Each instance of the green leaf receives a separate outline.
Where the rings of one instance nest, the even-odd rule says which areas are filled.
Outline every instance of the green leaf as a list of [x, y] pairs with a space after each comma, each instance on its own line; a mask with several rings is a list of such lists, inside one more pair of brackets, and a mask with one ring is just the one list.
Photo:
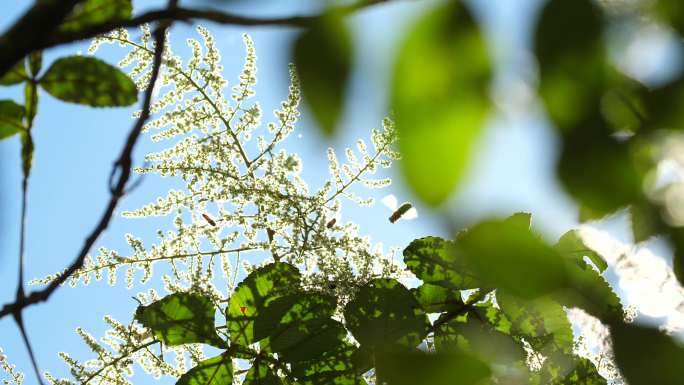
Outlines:
[[333, 134], [342, 112], [346, 86], [349, 77], [353, 51], [351, 36], [341, 16], [334, 14], [327, 14], [319, 19], [297, 39], [293, 50], [295, 63], [301, 82], [303, 95], [314, 116], [325, 134], [329, 135]]
[[0, 85], [8, 86], [20, 83], [29, 79], [25, 69], [25, 65], [24, 60], [20, 60], [17, 64], [8, 71], [0, 80]]
[[38, 102], [39, 97], [38, 90], [35, 84], [31, 82], [27, 82], [24, 87], [25, 109], [25, 114], [30, 128], [37, 112], [37, 108]]
[[529, 230], [513, 221], [498, 221], [492, 220], [483, 222], [460, 234], [455, 241], [456, 254], [463, 257], [468, 265], [487, 286], [505, 290], [517, 296], [530, 299], [550, 293], [564, 287], [567, 281], [563, 258], [554, 249], [546, 244]]
[[20, 132], [24, 129], [23, 124], [23, 119], [25, 112], [24, 107], [11, 100], [0, 100], [0, 140], [10, 137]]
[[462, 255], [456, 254], [454, 242], [437, 237], [430, 236], [413, 240], [403, 251], [404, 261], [408, 269], [424, 282], [445, 287], [452, 290], [471, 289], [480, 287], [481, 283], [477, 276], [467, 265]]
[[43, 77], [39, 80], [39, 84], [51, 95], [63, 101], [87, 105], [95, 107], [120, 106], [129, 106], [137, 101], [137, 88], [131, 79], [117, 68], [93, 57], [71, 56], [59, 59], [52, 64]]
[[426, 313], [437, 313], [449, 311], [456, 311], [464, 307], [460, 291], [448, 289], [444, 287], [427, 283], [425, 283], [417, 288], [411, 289], [411, 291], [418, 302]]
[[619, 298], [614, 292], [604, 278], [590, 266], [581, 260], [567, 265], [569, 284], [567, 289], [555, 293], [551, 296], [561, 304], [567, 307], [576, 307], [582, 309], [606, 323], [614, 321], [620, 321], [623, 317], [623, 309]]
[[325, 352], [333, 350], [343, 344], [347, 331], [341, 323], [332, 319], [327, 318], [298, 324], [298, 328], [289, 328], [269, 339], [270, 349], [275, 352], [285, 361], [290, 363], [311, 360], [320, 356]]
[[76, 5], [70, 15], [67, 16], [59, 27], [57, 32], [72, 32], [81, 30], [87, 27], [108, 22], [113, 22], [130, 19], [132, 12], [132, 7], [131, 0], [87, 0]]
[[681, 382], [684, 377], [684, 348], [672, 338], [655, 329], [631, 324], [617, 323], [611, 327], [611, 331], [615, 360], [627, 383], [631, 385], [676, 384]]
[[33, 52], [28, 55], [28, 67], [33, 78], [37, 77], [42, 67], [43, 59], [42, 50], [38, 50]]
[[487, 364], [465, 353], [433, 354], [428, 354], [420, 352], [393, 352], [379, 355], [376, 359], [376, 367], [378, 383], [385, 383], [389, 385], [414, 385], [419, 384], [442, 385], [478, 385], [485, 384], [491, 373]]
[[263, 360], [257, 357], [251, 367], [247, 373], [242, 385], [283, 385], [282, 381], [271, 369]]
[[663, 20], [671, 25], [680, 35], [684, 36], [684, 4], [677, 0], [660, 0], [655, 2], [654, 13]]
[[367, 385], [366, 381], [363, 379], [362, 374], [368, 371], [372, 366], [370, 356], [367, 352], [357, 348], [347, 342], [324, 352], [317, 358], [308, 361], [292, 362], [292, 371], [302, 385], [327, 385], [331, 384], [340, 385]]
[[231, 357], [225, 352], [218, 356], [202, 361], [196, 366], [180, 377], [175, 385], [228, 385], [232, 384], [233, 378], [233, 370]]
[[547, 297], [543, 297], [532, 300], [522, 300], [499, 289], [496, 298], [501, 310], [511, 323], [510, 334], [525, 338], [534, 349], [546, 355], [556, 352], [571, 354], [573, 346], [573, 335], [571, 325], [562, 306], [555, 301]]
[[[509, 335], [497, 330], [484, 318], [480, 319], [480, 315], [475, 312], [468, 312], [443, 324], [438, 318], [439, 327], [435, 331], [434, 339], [436, 350], [440, 353], [459, 351], [466, 352], [486, 362], [509, 365], [523, 362], [525, 358], [525, 352], [522, 346]], [[449, 317], [448, 313], [443, 315], [439, 318]]]
[[[299, 292], [300, 273], [296, 267], [290, 264], [277, 262], [267, 265], [252, 272], [238, 285], [230, 299], [228, 308], [226, 310], [227, 327], [232, 342], [247, 346], [268, 336], [268, 327], [260, 328], [266, 332], [259, 332], [255, 337], [255, 324], [264, 322], [266, 326], [271, 322], [277, 322], [292, 305], [296, 299], [290, 296]], [[288, 303], [276, 300], [286, 296], [292, 302]], [[272, 304], [272, 308], [268, 309]]]
[[394, 72], [391, 101], [395, 116], [403, 162], [403, 172], [410, 187], [426, 204], [437, 205], [445, 201], [461, 180], [468, 165], [472, 149], [484, 126], [490, 107], [488, 92], [492, 72], [485, 39], [470, 13], [461, 2], [452, 1], [435, 9], [422, 18], [409, 33], [399, 52]]
[[604, 258], [598, 253], [586, 245], [579, 234], [578, 230], [570, 230], [561, 236], [561, 237], [554, 247], [561, 255], [571, 260], [578, 261], [583, 261], [583, 257], [588, 257], [594, 265], [598, 268], [600, 272], [604, 272], [608, 266], [608, 265]]
[[347, 327], [361, 345], [373, 350], [394, 350], [398, 348], [412, 348], [421, 343], [427, 334], [429, 323], [427, 317], [414, 297], [406, 288], [397, 281], [392, 279], [376, 279], [359, 289], [354, 299], [347, 304], [344, 311], [344, 315]]
[[553, 0], [547, 3], [542, 11], [539, 24], [535, 33], [535, 53], [539, 61], [540, 79], [540, 93], [548, 113], [557, 127], [565, 131], [570, 130], [597, 110], [605, 82], [605, 49], [603, 39], [603, 26], [601, 12], [591, 0], [577, 0], [573, 1]]
[[548, 359], [545, 362], [541, 370], [541, 375], [542, 383], [552, 385], [607, 385], [607, 380], [600, 375], [595, 365], [586, 358], [575, 356], [566, 356], [563, 364], [558, 364], [558, 360]]
[[173, 346], [191, 343], [204, 343], [219, 347], [226, 347], [226, 343], [216, 334], [214, 319], [216, 308], [209, 298], [190, 293], [174, 293], [147, 306], [140, 306], [136, 312], [135, 318], [144, 326], [151, 329], [155, 336], [157, 338], [169, 346]]

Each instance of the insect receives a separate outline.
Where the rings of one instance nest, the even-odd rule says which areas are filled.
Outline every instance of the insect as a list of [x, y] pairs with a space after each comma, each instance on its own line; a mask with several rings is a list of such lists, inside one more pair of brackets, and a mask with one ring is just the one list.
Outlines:
[[400, 219], [409, 220], [414, 219], [418, 217], [418, 212], [410, 203], [406, 202], [399, 206], [397, 198], [392, 194], [386, 196], [380, 201], [387, 207], [394, 211], [389, 218], [390, 223], [394, 223]]
[[245, 306], [240, 306], [240, 310], [243, 315], [246, 315], [246, 311], [247, 307]]
[[207, 214], [206, 213], [202, 213], [203, 218], [207, 221], [210, 225], [215, 227], [216, 226], [216, 222]]
[[336, 218], [332, 218], [331, 220], [327, 222], [326, 226], [327, 228], [331, 228], [335, 225], [336, 221]]

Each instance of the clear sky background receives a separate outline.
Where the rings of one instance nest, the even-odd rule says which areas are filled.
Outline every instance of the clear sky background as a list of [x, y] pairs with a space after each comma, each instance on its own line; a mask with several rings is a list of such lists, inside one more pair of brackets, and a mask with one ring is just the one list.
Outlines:
[[[481, 140], [468, 177], [446, 208], [463, 224], [488, 215], [508, 215], [519, 210], [533, 212], [533, 225], [551, 240], [577, 225], [575, 207], [555, 181], [554, 168], [557, 141], [525, 82], [535, 80], [534, 62], [527, 49], [540, 0], [475, 0], [469, 2], [483, 23], [499, 68], [492, 93], [499, 104]], [[63, 103], [42, 92], [34, 130], [36, 149], [29, 194], [26, 278], [42, 277], [63, 269], [75, 256], [108, 202], [107, 177], [133, 122], [130, 115], [137, 107], [113, 109], [95, 109]], [[353, 144], [358, 137], [367, 138], [371, 128], [378, 127], [388, 112], [386, 98], [394, 53], [410, 22], [436, 2], [432, 1], [399, 1], [360, 12], [348, 20], [355, 37], [357, 57], [345, 115], [337, 138], [329, 144], [318, 133], [305, 109], [297, 130], [284, 144], [288, 150], [299, 153], [303, 160], [303, 176], [313, 188], [320, 185], [328, 176], [325, 147], [330, 144], [339, 149]], [[59, 377], [67, 376], [67, 368], [55, 354], [65, 350], [82, 360], [93, 356], [73, 331], [79, 325], [99, 338], [106, 329], [101, 317], [106, 314], [128, 323], [137, 304], [129, 297], [143, 288], [124, 289], [122, 280], [114, 289], [101, 281], [86, 287], [60, 288], [47, 304], [31, 307], [24, 316], [41, 368]], [[287, 94], [289, 49], [296, 30], [285, 28], [239, 28], [208, 24], [222, 53], [225, 77], [235, 84], [245, 58], [240, 34], [248, 31], [255, 41], [259, 80], [256, 97], [267, 117]], [[20, 182], [19, 139], [0, 142], [0, 213], [0, 302], [12, 301], [16, 285]], [[419, 219], [391, 225], [386, 221], [391, 211], [379, 204], [370, 209], [360, 209], [350, 202], [343, 206], [342, 218], [360, 223], [361, 232], [390, 247], [404, 248], [413, 238], [428, 235], [448, 235], [435, 214], [418, 204]], [[151, 241], [156, 228], [169, 229], [170, 218], [131, 220], [116, 216], [97, 245], [127, 252], [123, 235], [127, 232]], [[317, 8], [318, 1], [265, 1], [235, 3], [231, 8], [245, 14], [265, 16], [307, 13]], [[0, 319], [0, 347], [27, 375], [27, 384], [34, 383], [27, 355], [11, 318]], [[165, 194], [174, 182], [151, 175], [121, 203], [120, 210], [137, 208]], [[27, 0], [12, 0], [3, 3], [0, 30], [5, 28], [32, 3]], [[197, 37], [192, 28], [177, 23], [171, 34], [175, 51], [187, 58], [186, 37]], [[87, 51], [87, 42], [51, 50], [45, 53], [44, 69], [58, 57]], [[392, 192], [402, 201], [415, 201], [398, 177], [390, 188], [367, 191], [378, 198]], [[137, 147], [135, 159], [139, 165], [145, 153], [161, 148], [144, 136]], [[97, 56], [114, 64], [122, 57], [124, 50], [102, 47]], [[20, 100], [21, 88], [0, 88], [0, 97]], [[164, 3], [156, 0], [133, 0], [137, 12]], [[150, 377], [136, 376], [136, 384], [154, 383]], [[398, 175], [396, 166], [390, 175]]]

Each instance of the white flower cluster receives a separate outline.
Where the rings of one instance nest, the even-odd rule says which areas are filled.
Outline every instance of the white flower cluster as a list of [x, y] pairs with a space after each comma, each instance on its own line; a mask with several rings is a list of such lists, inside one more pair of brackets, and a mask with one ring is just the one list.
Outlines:
[[2, 348], [0, 348], [0, 369], [5, 373], [1, 375], [0, 379], [4, 385], [22, 385], [24, 380], [24, 374], [16, 370], [16, 365], [10, 364], [7, 357], [4, 353]]
[[[146, 166], [134, 169], [140, 173], [154, 173], [164, 177], [179, 176], [185, 184], [184, 189], [174, 190], [143, 207], [122, 214], [130, 218], [173, 215], [173, 229], [166, 232], [159, 230], [157, 244], [147, 245], [132, 235], [125, 237], [132, 251], [127, 255], [101, 247], [97, 256], [87, 258], [83, 267], [67, 280], [72, 286], [100, 279], [106, 274], [111, 285], [116, 283], [118, 269], [125, 269], [126, 285], [132, 287], [138, 270], [141, 285], [153, 278], [153, 265], [165, 261], [172, 273], [161, 276], [167, 292], [194, 291], [208, 296], [222, 308], [237, 284], [239, 271], [250, 272], [256, 265], [276, 261], [286, 261], [300, 267], [307, 288], [332, 293], [344, 303], [358, 287], [373, 278], [400, 275], [392, 253], [386, 255], [358, 232], [358, 226], [332, 219], [339, 213], [343, 197], [362, 204], [372, 204], [372, 200], [358, 197], [349, 190], [356, 184], [377, 188], [389, 185], [390, 180], [370, 178], [378, 169], [388, 167], [400, 156], [390, 148], [397, 137], [392, 120], [384, 119], [382, 130], [372, 130], [370, 147], [364, 140], [358, 140], [356, 150], [345, 149], [347, 162], [339, 162], [333, 150], [328, 150], [331, 180], [312, 193], [300, 176], [302, 165], [299, 157], [280, 148], [281, 142], [293, 132], [299, 115], [300, 90], [296, 70], [291, 66], [289, 94], [274, 113], [275, 121], [262, 125], [261, 107], [252, 101], [256, 79], [256, 57], [252, 40], [245, 35], [246, 60], [238, 82], [229, 97], [224, 93], [227, 83], [221, 72], [220, 56], [209, 31], [198, 27], [202, 42], [192, 39], [187, 40], [192, 53], [185, 65], [172, 51], [167, 39], [159, 81], [155, 87], [154, 116], [144, 127], [145, 131], [157, 130], [151, 137], [154, 141], [167, 140], [170, 144], [166, 149], [146, 156]], [[106, 316], [111, 329], [102, 344], [82, 330], [77, 331], [98, 357], [80, 364], [65, 353], [60, 353], [77, 383], [129, 384], [134, 361], [156, 377], [163, 375], [178, 376], [186, 370], [185, 357], [198, 361], [202, 351], [195, 347], [177, 349], [176, 365], [167, 364], [164, 357], [171, 351], [164, 346], [165, 353], [152, 351], [153, 340], [134, 324], [126, 326]], [[154, 48], [149, 29], [144, 26], [140, 39], [134, 40], [125, 29], [96, 38], [89, 51], [92, 55], [103, 43], [116, 43], [130, 50], [119, 65], [132, 68], [129, 73], [141, 90], [149, 83]], [[70, 384], [47, 374], [46, 378], [53, 384]], [[56, 278], [52, 275], [32, 283], [44, 284]], [[214, 269], [221, 269], [222, 277], [215, 277]], [[144, 303], [152, 298], [139, 298]]]

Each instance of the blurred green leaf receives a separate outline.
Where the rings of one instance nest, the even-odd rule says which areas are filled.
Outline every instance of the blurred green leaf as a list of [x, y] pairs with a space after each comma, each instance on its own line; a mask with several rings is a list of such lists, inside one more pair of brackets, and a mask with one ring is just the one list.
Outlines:
[[200, 362], [193, 368], [179, 378], [175, 385], [229, 385], [233, 383], [233, 370], [231, 357], [228, 354], [224, 353], [220, 355]]
[[344, 315], [347, 327], [362, 346], [376, 351], [385, 350], [394, 350], [398, 348], [412, 348], [421, 343], [427, 334], [429, 323], [427, 317], [414, 297], [401, 283], [392, 279], [375, 279], [359, 289], [354, 299], [347, 304], [344, 311]]
[[59, 27], [57, 32], [74, 32], [85, 28], [91, 26], [108, 22], [114, 22], [129, 19], [132, 14], [132, 5], [131, 0], [87, 0], [76, 5], [71, 14], [67, 16]]
[[511, 323], [510, 334], [525, 338], [535, 350], [547, 355], [557, 352], [571, 354], [573, 346], [573, 335], [570, 323], [562, 306], [548, 297], [543, 297], [532, 300], [523, 300], [501, 290], [497, 290], [496, 300], [503, 313]]
[[414, 192], [426, 203], [436, 205], [444, 202], [458, 184], [466, 171], [472, 150], [485, 123], [490, 107], [488, 92], [491, 76], [491, 65], [484, 37], [470, 13], [461, 2], [452, 1], [426, 14], [409, 33], [399, 52], [393, 77], [392, 101], [399, 138], [399, 147], [403, 157], [402, 167], [407, 182]]
[[658, 234], [665, 232], [666, 226], [663, 222], [657, 207], [650, 203], [641, 201], [643, 202], [636, 202], [631, 205], [629, 210], [631, 226], [634, 242], [637, 243], [643, 242]]
[[464, 304], [462, 300], [460, 291], [455, 290], [444, 288], [446, 287], [425, 283], [418, 287], [410, 290], [418, 302], [426, 313], [437, 313], [449, 311], [456, 311], [463, 308]]
[[552, 385], [607, 385], [607, 380], [600, 375], [595, 365], [586, 358], [577, 356], [561, 354], [559, 355], [553, 355], [544, 362], [541, 371], [541, 383]]
[[10, 137], [20, 132], [24, 129], [23, 122], [25, 111], [23, 106], [18, 104], [11, 100], [0, 100], [0, 140]]
[[404, 261], [408, 269], [424, 282], [445, 287], [452, 290], [473, 289], [481, 286], [480, 281], [472, 270], [467, 265], [463, 256], [456, 254], [454, 242], [437, 237], [430, 236], [413, 240], [403, 251]]
[[28, 67], [33, 78], [37, 77], [42, 67], [43, 59], [42, 50], [38, 50], [33, 52], [29, 54], [28, 59]]
[[558, 252], [548, 245], [529, 230], [513, 221], [497, 221], [493, 220], [483, 222], [458, 235], [455, 244], [457, 255], [463, 256], [467, 263], [481, 280], [488, 286], [508, 291], [517, 296], [530, 299], [548, 294], [565, 287], [567, 279], [563, 260]]
[[22, 82], [28, 80], [28, 76], [25, 69], [25, 63], [23, 59], [22, 59], [0, 79], [0, 84], [5, 86], [17, 84]]
[[605, 83], [605, 49], [603, 39], [603, 24], [600, 10], [592, 0], [551, 0], [544, 6], [535, 34], [534, 50], [539, 62], [540, 76], [540, 84], [539, 91], [549, 115], [558, 128], [568, 132], [598, 109]]
[[147, 306], [140, 306], [136, 312], [135, 318], [144, 326], [151, 329], [157, 339], [169, 346], [173, 346], [191, 343], [205, 343], [218, 347], [225, 348], [226, 344], [216, 333], [214, 322], [216, 308], [210, 299], [196, 294], [186, 293], [173, 293]]
[[[486, 362], [508, 365], [525, 362], [525, 352], [521, 344], [513, 339], [511, 335], [498, 331], [490, 324], [486, 318], [482, 318], [477, 312], [468, 312], [443, 324], [439, 321], [435, 321], [441, 325], [435, 330], [434, 341], [437, 352], [442, 353], [464, 351]], [[448, 314], [443, 314], [440, 318], [448, 317]]]
[[376, 371], [379, 383], [385, 383], [389, 385], [414, 385], [418, 384], [443, 385], [479, 385], [486, 384], [491, 372], [487, 364], [465, 353], [459, 352], [454, 352], [446, 354], [430, 354], [419, 352], [393, 352], [381, 354], [376, 358]]
[[653, 2], [655, 14], [660, 17], [660, 19], [670, 24], [680, 35], [684, 36], [684, 3], [678, 0], [660, 0]]
[[623, 319], [623, 309], [619, 298], [614, 292], [602, 276], [586, 263], [582, 261], [568, 263], [566, 270], [568, 273], [569, 283], [568, 288], [553, 294], [553, 298], [566, 307], [576, 307], [582, 309], [606, 323]]
[[[269, 367], [260, 357], [257, 357], [248, 371], [242, 385], [283, 385], [282, 381]], [[232, 384], [232, 382], [227, 382], [227, 384]]]
[[[258, 333], [255, 338], [255, 324], [262, 323], [266, 325], [276, 323], [294, 303], [296, 298], [287, 295], [299, 292], [300, 274], [297, 268], [291, 264], [278, 262], [264, 266], [250, 273], [236, 288], [230, 299], [228, 307], [226, 311], [227, 327], [232, 342], [247, 346], [259, 340], [268, 336], [268, 327], [262, 327], [263, 332]], [[275, 301], [285, 296], [291, 302]], [[268, 309], [272, 303], [273, 307]]]
[[39, 84], [51, 95], [61, 100], [96, 107], [119, 106], [127, 106], [137, 102], [137, 88], [131, 79], [117, 68], [93, 57], [71, 56], [59, 59], [52, 64], [43, 77], [39, 80]]
[[311, 27], [300, 35], [294, 46], [294, 61], [301, 81], [303, 96], [322, 130], [327, 135], [333, 134], [342, 114], [345, 95], [345, 90], [349, 76], [353, 52], [351, 36], [340, 15], [332, 14], [327, 14], [318, 19]]
[[608, 265], [604, 258], [598, 253], [586, 245], [577, 230], [571, 230], [563, 234], [554, 247], [562, 256], [575, 261], [583, 261], [584, 256], [585, 257], [589, 258], [594, 265], [598, 268], [600, 272], [604, 272], [608, 266]]
[[[610, 213], [642, 199], [642, 177], [638, 171], [632, 157], [629, 142], [619, 141], [606, 134], [591, 132], [578, 133], [565, 137], [561, 154], [557, 168], [558, 175], [568, 192], [579, 202], [598, 216]], [[591, 127], [598, 127], [603, 124], [600, 120], [595, 119], [586, 124]]]
[[611, 326], [611, 332], [615, 359], [626, 381], [631, 385], [676, 384], [681, 382], [684, 377], [684, 348], [672, 338], [655, 329], [631, 324], [617, 323]]

